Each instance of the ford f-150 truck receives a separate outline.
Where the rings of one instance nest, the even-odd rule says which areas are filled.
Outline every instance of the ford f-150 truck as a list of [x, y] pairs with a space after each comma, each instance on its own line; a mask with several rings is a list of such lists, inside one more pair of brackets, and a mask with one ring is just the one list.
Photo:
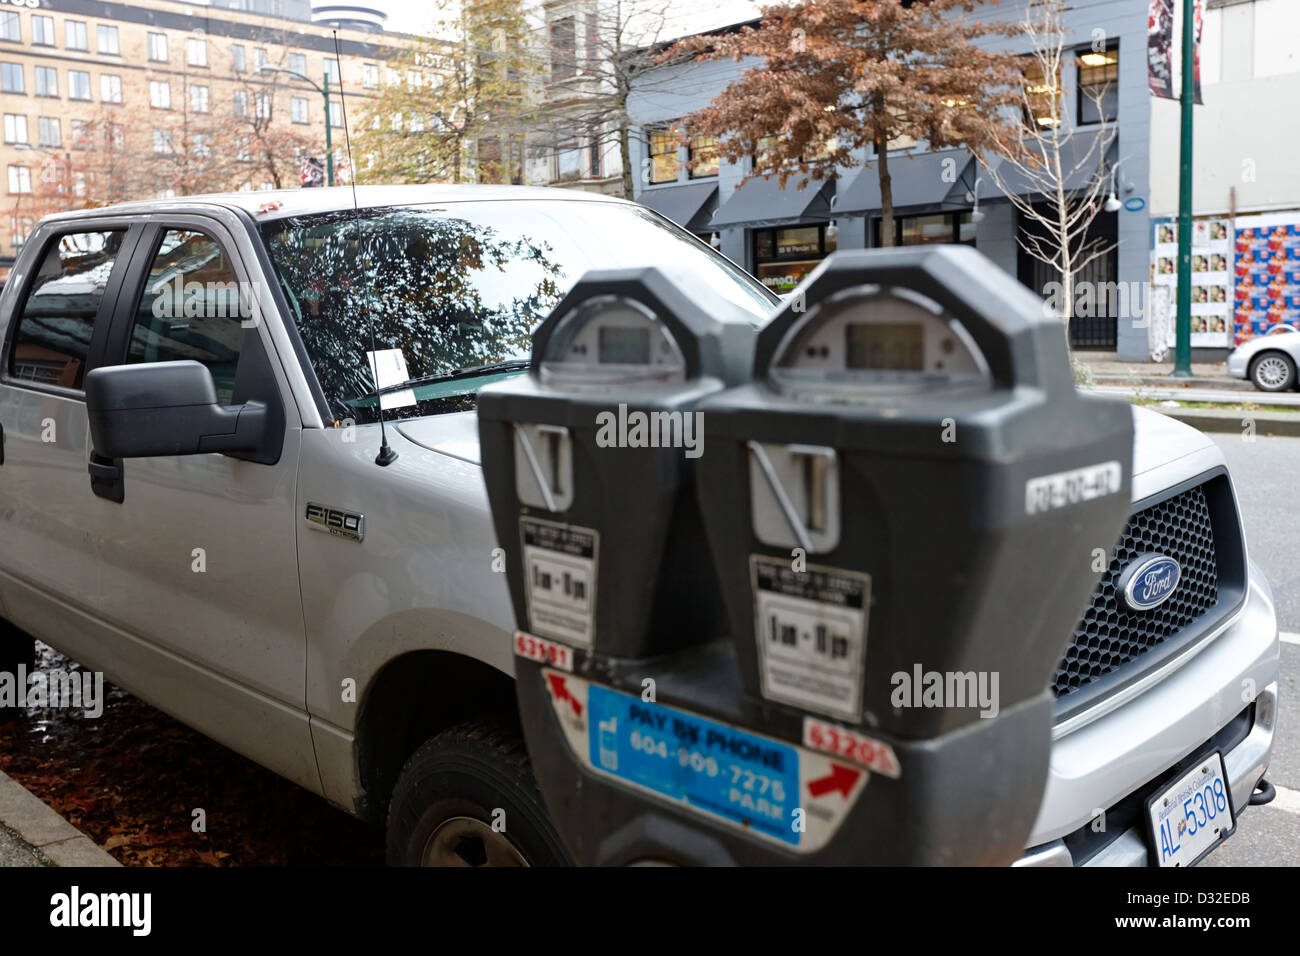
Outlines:
[[[24, 247], [0, 296], [0, 617], [0, 669], [12, 669], [39, 638], [191, 726], [360, 817], [385, 825], [391, 864], [512, 865], [562, 863], [568, 856], [533, 779], [516, 712], [511, 632], [515, 626], [480, 469], [474, 394], [484, 384], [522, 373], [532, 330], [588, 268], [656, 264], [701, 303], [724, 300], [764, 324], [777, 302], [759, 283], [695, 238], [636, 204], [556, 190], [460, 186], [356, 189], [317, 189], [160, 200], [61, 214], [41, 221]], [[1197, 431], [1137, 408], [1131, 517], [1054, 678], [1057, 703], [1049, 779], [1023, 865], [1157, 863], [1145, 801], [1207, 754], [1221, 751], [1234, 810], [1246, 809], [1268, 766], [1277, 710], [1278, 636], [1269, 584], [1249, 560], [1231, 479], [1218, 448]], [[1174, 593], [1147, 610], [1124, 603], [1124, 582], [1155, 552], [1178, 565]], [[156, 364], [133, 395], [98, 388], [91, 370]], [[91, 436], [106, 426], [131, 437], [116, 459], [99, 453]], [[385, 468], [375, 462], [382, 443], [398, 454]], [[509, 827], [493, 827], [494, 811], [505, 810]]]

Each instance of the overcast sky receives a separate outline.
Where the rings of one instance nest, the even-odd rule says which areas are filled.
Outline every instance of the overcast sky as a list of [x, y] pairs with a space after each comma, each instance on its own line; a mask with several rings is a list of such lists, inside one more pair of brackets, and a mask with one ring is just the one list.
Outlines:
[[[756, 17], [761, 5], [753, 0], [670, 0], [672, 29], [666, 32], [672, 37], [739, 22]], [[397, 32], [428, 33], [435, 18], [434, 5], [423, 0], [362, 0], [362, 5], [372, 6], [388, 13], [387, 29]]]

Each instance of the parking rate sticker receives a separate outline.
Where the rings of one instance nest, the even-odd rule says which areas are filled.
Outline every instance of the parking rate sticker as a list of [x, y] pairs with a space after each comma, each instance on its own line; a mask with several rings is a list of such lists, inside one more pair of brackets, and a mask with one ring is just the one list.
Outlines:
[[521, 516], [520, 523], [525, 579], [525, 592], [531, 632], [537, 635], [589, 647], [593, 641], [596, 591], [596, 560], [599, 534], [594, 530]]
[[794, 572], [788, 560], [751, 555], [751, 579], [755, 600], [755, 626], [762, 694], [766, 698], [856, 722], [860, 720], [870, 582], [869, 575], [809, 565], [806, 571]]
[[571, 753], [586, 767], [659, 800], [805, 854], [826, 846], [849, 814], [872, 774], [867, 768], [715, 720], [587, 681], [569, 672], [543, 667], [540, 675]]

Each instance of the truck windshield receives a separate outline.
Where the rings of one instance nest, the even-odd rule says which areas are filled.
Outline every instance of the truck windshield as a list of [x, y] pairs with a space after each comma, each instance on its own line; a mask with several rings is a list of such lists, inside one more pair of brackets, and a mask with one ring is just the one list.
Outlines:
[[777, 300], [750, 276], [692, 236], [641, 207], [593, 201], [513, 200], [493, 203], [467, 202], [348, 210], [272, 221], [263, 225], [263, 239], [309, 357], [336, 419], [365, 423], [377, 419], [371, 352], [378, 356], [379, 384], [448, 377], [382, 396], [387, 417], [402, 418], [473, 408], [477, 388], [520, 371], [513, 365], [504, 370], [480, 367], [529, 358], [532, 331], [588, 269], [656, 265], [702, 304], [728, 302], [759, 327], [770, 318]]

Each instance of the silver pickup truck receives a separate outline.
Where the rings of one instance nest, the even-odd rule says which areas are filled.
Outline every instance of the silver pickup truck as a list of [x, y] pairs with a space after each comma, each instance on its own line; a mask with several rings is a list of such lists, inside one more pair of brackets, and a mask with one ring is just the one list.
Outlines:
[[[0, 616], [0, 670], [16, 665], [37, 637], [158, 707], [349, 812], [385, 826], [391, 864], [514, 865], [564, 862], [567, 854], [534, 784], [514, 705], [511, 609], [480, 470], [474, 394], [483, 384], [520, 373], [532, 330], [586, 269], [654, 263], [704, 304], [724, 299], [766, 322], [776, 301], [760, 284], [693, 237], [636, 204], [555, 190], [464, 186], [359, 188], [302, 190], [163, 200], [51, 216], [34, 230], [0, 296]], [[1279, 642], [1269, 585], [1249, 559], [1225, 459], [1202, 434], [1138, 409], [1132, 515], [1056, 676], [1057, 713], [1050, 776], [1024, 864], [1158, 864], [1145, 801], [1211, 752], [1221, 752], [1235, 813], [1247, 807], [1268, 766], [1276, 711]], [[1176, 588], [1158, 606], [1134, 611], [1120, 598], [1127, 572], [1155, 551], [1179, 565]], [[132, 375], [94, 376], [94, 369], [132, 365]], [[398, 454], [390, 464], [375, 462], [382, 443]]]

